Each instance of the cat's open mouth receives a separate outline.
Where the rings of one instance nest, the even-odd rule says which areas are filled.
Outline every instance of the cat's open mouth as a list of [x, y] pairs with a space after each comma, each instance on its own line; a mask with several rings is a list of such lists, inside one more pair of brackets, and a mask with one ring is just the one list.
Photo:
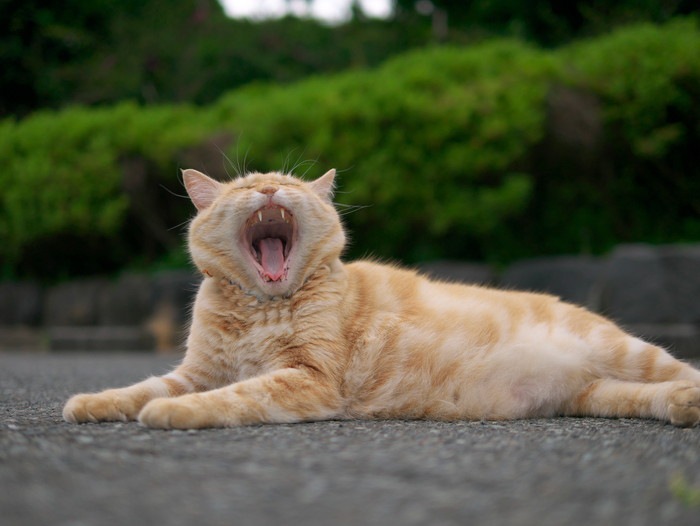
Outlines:
[[262, 279], [269, 282], [277, 282], [286, 279], [288, 270], [289, 256], [293, 246], [295, 235], [296, 224], [293, 214], [283, 207], [272, 204], [262, 208], [253, 213], [246, 223], [243, 239], [243, 243]]

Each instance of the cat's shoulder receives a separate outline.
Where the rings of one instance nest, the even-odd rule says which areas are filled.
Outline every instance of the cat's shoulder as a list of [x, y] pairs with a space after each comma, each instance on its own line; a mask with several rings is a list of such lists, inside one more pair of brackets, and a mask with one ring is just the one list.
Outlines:
[[417, 279], [425, 279], [415, 270], [391, 263], [382, 262], [370, 259], [363, 259], [344, 264], [349, 276], [361, 276], [367, 278], [373, 278], [386, 280], [389, 279], [404, 279], [408, 280]]

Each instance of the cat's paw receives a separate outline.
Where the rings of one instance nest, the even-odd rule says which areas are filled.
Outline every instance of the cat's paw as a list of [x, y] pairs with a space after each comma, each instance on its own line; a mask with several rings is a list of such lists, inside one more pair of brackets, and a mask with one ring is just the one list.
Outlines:
[[691, 427], [700, 424], [700, 388], [690, 385], [680, 388], [673, 392], [670, 397], [669, 414], [670, 422], [674, 425], [682, 427]]
[[140, 408], [134, 399], [116, 390], [110, 390], [95, 394], [78, 394], [70, 398], [63, 408], [63, 419], [70, 423], [78, 423], [108, 421], [124, 421], [135, 420]]
[[168, 399], [156, 399], [146, 404], [138, 416], [139, 422], [147, 427], [163, 429], [194, 429], [210, 427], [222, 427], [211, 418], [210, 412], [201, 399], [201, 395], [192, 394]]

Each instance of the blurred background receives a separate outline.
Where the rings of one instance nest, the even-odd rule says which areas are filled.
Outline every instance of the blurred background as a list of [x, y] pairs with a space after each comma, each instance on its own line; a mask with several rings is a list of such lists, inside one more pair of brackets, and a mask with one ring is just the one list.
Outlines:
[[[141, 346], [172, 347], [176, 338], [167, 336], [187, 318], [181, 311], [196, 286], [184, 246], [185, 225], [194, 211], [182, 188], [179, 169], [193, 167], [223, 180], [245, 171], [287, 170], [311, 179], [334, 167], [340, 170], [338, 200], [352, 238], [346, 258], [370, 256], [436, 269], [449, 277], [551, 291], [615, 315], [618, 300], [599, 286], [601, 275], [630, 279], [630, 271], [612, 271], [600, 258], [630, 258], [644, 269], [631, 286], [653, 282], [657, 292], [693, 290], [679, 276], [698, 274], [693, 243], [700, 241], [700, 5], [694, 0], [471, 0], [268, 0], [264, 1], [210, 0], [4, 0], [0, 8], [0, 347], [81, 347], [73, 327], [93, 327], [91, 345], [104, 347], [110, 328], [135, 328]], [[694, 338], [700, 307], [663, 297], [667, 313], [653, 300], [650, 315], [622, 319], [634, 324], [683, 324]], [[537, 268], [535, 278], [522, 278], [522, 262], [544, 257], [577, 270], [552, 285], [553, 267]], [[467, 262], [472, 266], [429, 265], [444, 260]], [[570, 292], [571, 282], [587, 283], [585, 291]]]

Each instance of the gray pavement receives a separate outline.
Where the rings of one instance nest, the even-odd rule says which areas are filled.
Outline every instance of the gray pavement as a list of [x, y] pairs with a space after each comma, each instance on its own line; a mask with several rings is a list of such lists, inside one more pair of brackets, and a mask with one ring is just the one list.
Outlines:
[[23, 354], [0, 354], [0, 524], [7, 525], [181, 525], [436, 525], [624, 525], [700, 525], [700, 503], [693, 504], [693, 490], [700, 487], [700, 429], [679, 429], [656, 421], [571, 418], [506, 422], [336, 421], [305, 424], [254, 426], [220, 430], [182, 431], [147, 430], [134, 423], [68, 425], [61, 420], [61, 405], [71, 393], [128, 384], [152, 374], [165, 372], [176, 359], [137, 354]]

